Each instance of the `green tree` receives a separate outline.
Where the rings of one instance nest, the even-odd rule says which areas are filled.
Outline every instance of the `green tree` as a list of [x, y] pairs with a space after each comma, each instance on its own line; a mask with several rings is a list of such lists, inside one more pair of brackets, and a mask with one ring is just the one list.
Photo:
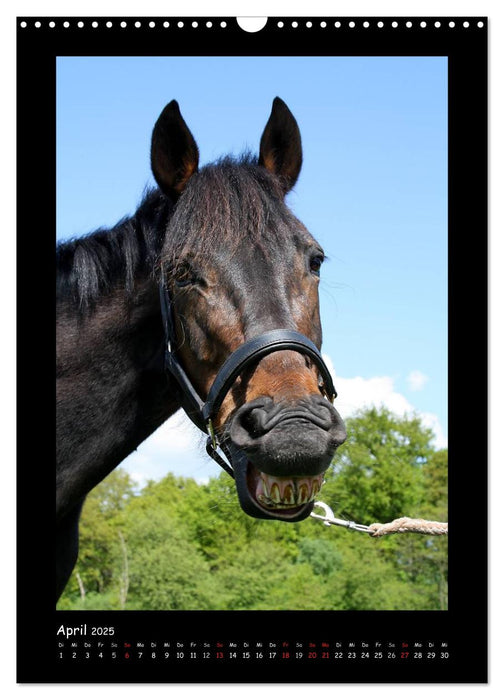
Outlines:
[[287, 568], [285, 577], [279, 582], [275, 583], [265, 599], [256, 607], [260, 609], [281, 610], [323, 610], [328, 608], [326, 601], [326, 585], [324, 580], [316, 575], [309, 563], [298, 563]]
[[311, 567], [315, 575], [323, 577], [325, 579], [342, 568], [343, 562], [342, 556], [336, 544], [326, 538], [324, 539], [319, 537], [311, 539], [307, 538], [302, 539], [299, 544], [299, 554], [297, 559], [298, 563], [308, 563]]
[[398, 418], [387, 410], [371, 408], [347, 420], [348, 440], [338, 449], [332, 468], [327, 474], [327, 483], [323, 490], [323, 497], [333, 499], [328, 503], [337, 504], [355, 520], [367, 524], [374, 522], [387, 522], [404, 515], [410, 515], [418, 510], [422, 501], [424, 484], [423, 467], [433, 456], [435, 451], [432, 443], [433, 433], [421, 425], [420, 419]]
[[273, 607], [270, 601], [271, 591], [282, 586], [292, 566], [288, 557], [282, 547], [277, 543], [258, 539], [247, 546], [235, 551], [233, 557], [228, 560], [227, 565], [222, 564], [216, 573], [216, 577], [220, 589], [226, 593], [225, 608], [232, 610], [267, 609]]
[[[436, 451], [432, 443], [433, 433], [423, 426], [418, 418], [399, 418], [385, 409], [373, 409], [361, 412], [347, 421], [348, 438], [346, 443], [339, 449], [320, 496], [339, 514], [361, 523], [388, 522], [404, 515], [434, 520], [446, 520], [447, 496], [447, 450]], [[416, 534], [392, 535], [377, 539], [348, 531], [336, 532], [331, 528], [320, 536], [326, 538], [331, 534], [341, 556], [343, 564], [333, 598], [337, 601], [341, 595], [341, 580], [345, 580], [342, 607], [349, 609], [445, 609], [447, 593], [447, 542], [445, 537], [428, 537]]]
[[91, 601], [85, 599], [91, 597], [97, 606], [96, 594], [103, 594], [113, 579], [117, 542], [117, 528], [115, 520], [135, 495], [137, 486], [128, 473], [119, 468], [115, 470], [88, 494], [82, 512], [79, 525], [79, 557], [73, 572], [58, 606], [61, 609], [75, 605], [87, 607]]
[[161, 509], [145, 512], [138, 509], [130, 512], [124, 536], [128, 555], [128, 590], [125, 608], [151, 610], [192, 610], [217, 608], [221, 606], [221, 594], [210, 573], [210, 567], [198, 550], [197, 544], [190, 540], [171, 514]]

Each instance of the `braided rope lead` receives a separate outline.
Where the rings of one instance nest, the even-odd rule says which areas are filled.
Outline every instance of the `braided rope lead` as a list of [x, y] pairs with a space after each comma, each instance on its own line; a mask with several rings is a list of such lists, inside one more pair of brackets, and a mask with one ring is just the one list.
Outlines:
[[389, 523], [384, 524], [376, 523], [369, 525], [370, 533], [371, 537], [380, 537], [388, 534], [397, 533], [411, 532], [428, 535], [446, 535], [448, 532], [448, 523], [401, 517]]
[[359, 524], [352, 521], [348, 521], [335, 518], [332, 509], [325, 503], [319, 501], [314, 503], [314, 507], [321, 508], [326, 514], [322, 515], [312, 512], [311, 517], [321, 520], [325, 526], [329, 526], [334, 525], [357, 531], [365, 532], [374, 537], [381, 537], [387, 534], [410, 532], [436, 536], [448, 534], [448, 523], [402, 517], [386, 524], [375, 523], [368, 526]]

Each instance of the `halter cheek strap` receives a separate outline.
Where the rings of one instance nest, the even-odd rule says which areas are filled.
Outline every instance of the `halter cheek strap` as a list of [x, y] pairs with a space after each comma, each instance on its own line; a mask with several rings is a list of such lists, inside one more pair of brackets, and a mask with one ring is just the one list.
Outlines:
[[[229, 356], [220, 369], [209, 391], [206, 401], [202, 400], [178, 360], [174, 351], [175, 343], [175, 329], [171, 301], [163, 279], [159, 285], [161, 310], [166, 341], [165, 354], [165, 369], [176, 381], [180, 390], [181, 404], [187, 415], [198, 428], [209, 435], [206, 448], [209, 455], [233, 477], [233, 469], [223, 461], [216, 451], [218, 444], [213, 425], [213, 421], [216, 417], [226, 395], [239, 375], [251, 364], [274, 352], [286, 350], [292, 350], [309, 357], [316, 364], [321, 377], [320, 390], [332, 403], [337, 395], [330, 373], [319, 350], [311, 340], [296, 331], [288, 329], [279, 329], [267, 332], [253, 338], [242, 345]], [[219, 445], [230, 462], [229, 451], [223, 441]]]
[[159, 286], [161, 311], [165, 337], [164, 367], [166, 372], [170, 374], [176, 381], [181, 392], [181, 400], [182, 406], [187, 415], [200, 430], [207, 433], [206, 424], [202, 417], [202, 411], [204, 404], [178, 360], [174, 351], [175, 343], [175, 326], [173, 316], [171, 300], [162, 278]]

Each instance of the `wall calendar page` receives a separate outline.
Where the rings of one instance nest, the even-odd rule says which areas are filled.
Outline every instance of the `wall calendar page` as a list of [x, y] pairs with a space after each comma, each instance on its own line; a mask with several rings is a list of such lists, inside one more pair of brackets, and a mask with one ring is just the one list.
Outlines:
[[[390, 683], [487, 683], [486, 519], [469, 531], [465, 518], [468, 502], [487, 508], [486, 446], [479, 440], [477, 480], [467, 435], [486, 435], [487, 123], [487, 17], [272, 17], [245, 21], [230, 17], [40, 17], [17, 17], [18, 123], [18, 263], [30, 285], [18, 285], [19, 375], [18, 425], [31, 421], [34, 395], [47, 420], [37, 448], [47, 466], [33, 467], [32, 444], [18, 432], [18, 683]], [[467, 367], [477, 364], [482, 381], [472, 384], [468, 410]], [[56, 249], [56, 306], [52, 274], [53, 245]]]

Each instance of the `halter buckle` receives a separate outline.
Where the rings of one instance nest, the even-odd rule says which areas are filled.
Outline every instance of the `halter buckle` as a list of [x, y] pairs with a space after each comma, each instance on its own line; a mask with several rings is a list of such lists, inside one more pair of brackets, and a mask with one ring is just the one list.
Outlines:
[[217, 449], [217, 441], [216, 437], [215, 432], [211, 418], [209, 418], [207, 422], [207, 431], [210, 437], [212, 446], [214, 450]]
[[325, 384], [323, 380], [321, 380], [318, 385], [320, 391], [327, 399], [331, 404], [334, 404], [335, 399], [338, 395], [336, 393], [332, 394], [328, 391]]

